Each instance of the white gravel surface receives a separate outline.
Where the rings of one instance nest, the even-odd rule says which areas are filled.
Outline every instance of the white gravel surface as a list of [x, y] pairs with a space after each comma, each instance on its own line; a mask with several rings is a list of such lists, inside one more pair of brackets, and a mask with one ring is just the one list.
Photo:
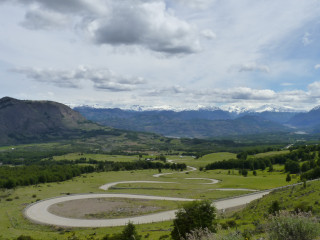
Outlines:
[[139, 224], [156, 222], [169, 220], [175, 217], [175, 210], [152, 214], [135, 217], [116, 219], [89, 220], [87, 219], [77, 219], [67, 218], [55, 215], [49, 212], [48, 210], [51, 205], [67, 201], [92, 198], [125, 198], [138, 199], [159, 200], [182, 201], [194, 201], [194, 199], [173, 198], [169, 197], [149, 196], [141, 195], [119, 194], [84, 194], [80, 195], [74, 195], [55, 198], [42, 201], [36, 203], [26, 208], [24, 213], [27, 218], [34, 222], [42, 224], [59, 226], [68, 227], [102, 227], [121, 226], [125, 225], [130, 221], [135, 224]]
[[[73, 200], [93, 198], [128, 198], [139, 199], [158, 200], [181, 201], [194, 201], [194, 199], [177, 198], [154, 196], [124, 194], [83, 194], [81, 195], [74, 195], [55, 198], [38, 202], [26, 208], [24, 213], [27, 218], [34, 222], [42, 224], [69, 227], [102, 227], [121, 226], [126, 225], [129, 221], [135, 224], [139, 224], [157, 222], [165, 221], [174, 219], [176, 210], [168, 211], [135, 217], [116, 219], [109, 219], [95, 220], [66, 218], [52, 214], [48, 210], [51, 205], [67, 201]], [[214, 204], [218, 210], [220, 210], [244, 205], [269, 193], [270, 192], [264, 192], [225, 200], [217, 201]]]

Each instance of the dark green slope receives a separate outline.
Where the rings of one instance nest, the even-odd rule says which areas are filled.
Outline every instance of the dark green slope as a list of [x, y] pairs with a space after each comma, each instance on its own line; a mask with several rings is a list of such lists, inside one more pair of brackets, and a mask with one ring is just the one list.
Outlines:
[[7, 97], [0, 99], [0, 145], [30, 142], [68, 137], [75, 135], [84, 130], [91, 129], [99, 129], [98, 125], [88, 122], [81, 114], [62, 104], [49, 101], [31, 101], [19, 100]]

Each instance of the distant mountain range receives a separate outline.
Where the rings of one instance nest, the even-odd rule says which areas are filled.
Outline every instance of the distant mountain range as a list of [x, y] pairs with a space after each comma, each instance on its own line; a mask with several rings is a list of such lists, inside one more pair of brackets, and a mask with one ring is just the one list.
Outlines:
[[189, 137], [204, 138], [222, 136], [229, 136], [279, 132], [294, 132], [300, 130], [312, 133], [320, 131], [320, 125], [317, 123], [320, 118], [320, 109], [314, 109], [309, 112], [295, 112], [294, 110], [285, 108], [277, 108], [274, 106], [264, 106], [256, 111], [248, 111], [236, 109], [232, 109], [228, 111], [217, 108], [193, 110], [176, 111], [170, 110], [125, 110], [117, 108], [94, 108], [86, 106], [73, 108], [88, 119], [99, 123], [100, 124], [117, 128], [138, 131], [153, 132], [167, 136], [180, 137]]
[[56, 102], [46, 101], [37, 101], [19, 100], [8, 97], [0, 98], [0, 145], [4, 145], [20, 143], [37, 142], [52, 140], [75, 138], [98, 134], [108, 135], [113, 134], [130, 137], [133, 134], [125, 131], [134, 131], [155, 133], [171, 137], [206, 138], [236, 136], [252, 134], [300, 132], [313, 133], [320, 133], [320, 108], [315, 108], [308, 112], [280, 111], [264, 111], [260, 112], [248, 111], [231, 112], [216, 108], [193, 110], [176, 111], [168, 110], [150, 110], [146, 111], [140, 110], [124, 110], [116, 108], [96, 108], [84, 106], [72, 109], [65, 105]]

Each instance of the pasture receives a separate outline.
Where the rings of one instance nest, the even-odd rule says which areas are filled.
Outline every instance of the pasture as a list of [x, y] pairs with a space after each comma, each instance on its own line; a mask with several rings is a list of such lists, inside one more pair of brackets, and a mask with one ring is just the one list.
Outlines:
[[[201, 171], [197, 170], [189, 173], [184, 173], [168, 170], [163, 170], [162, 173], [173, 173], [156, 178], [152, 176], [158, 174], [158, 170], [139, 170], [133, 171], [105, 172], [86, 174], [68, 181], [58, 183], [42, 184], [26, 187], [19, 187], [13, 190], [9, 190], [1, 191], [0, 196], [1, 201], [0, 208], [0, 237], [9, 239], [13, 237], [17, 237], [23, 234], [32, 236], [36, 239], [69, 239], [73, 236], [83, 239], [98, 239], [108, 233], [120, 232], [122, 228], [120, 227], [87, 229], [78, 228], [66, 229], [57, 227], [45, 226], [32, 223], [23, 217], [23, 209], [30, 203], [40, 200], [58, 196], [83, 193], [105, 193], [98, 187], [104, 184], [112, 182], [124, 181], [156, 181], [175, 182], [171, 184], [131, 183], [125, 183], [119, 184], [108, 190], [108, 193], [123, 193], [190, 198], [199, 199], [216, 199], [239, 195], [250, 192], [248, 191], [220, 191], [219, 188], [244, 188], [261, 190], [279, 186], [286, 185], [285, 178], [285, 174], [278, 172], [257, 171], [257, 176], [254, 176], [250, 171], [247, 177], [240, 176], [236, 170], [230, 172], [226, 170]], [[167, 222], [137, 225], [137, 229], [140, 234], [148, 236], [149, 239], [157, 239], [163, 235], [169, 235], [172, 227], [172, 220]], [[191, 157], [181, 158], [177, 156], [174, 158], [169, 157], [176, 162], [184, 162], [189, 165], [198, 166], [198, 161]], [[128, 160], [128, 156], [115, 156], [114, 159], [121, 161]], [[174, 204], [167, 202], [164, 207], [170, 209], [174, 208]], [[207, 184], [211, 182], [209, 179], [217, 179], [221, 181], [216, 184]], [[67, 154], [68, 160], [79, 156], [76, 154]], [[88, 156], [104, 159], [105, 156], [95, 155]], [[201, 164], [211, 162], [209, 160], [204, 159]], [[132, 161], [136, 158], [132, 156]], [[111, 158], [109, 155], [106, 160]]]

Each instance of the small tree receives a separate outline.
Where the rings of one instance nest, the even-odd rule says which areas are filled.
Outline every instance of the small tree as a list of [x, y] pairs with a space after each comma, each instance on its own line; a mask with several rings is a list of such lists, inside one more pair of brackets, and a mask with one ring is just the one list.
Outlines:
[[110, 234], [105, 235], [102, 239], [103, 240], [141, 240], [141, 235], [138, 235], [137, 231], [136, 230], [135, 226], [133, 223], [129, 222], [126, 226], [121, 233], [115, 234], [111, 236], [108, 235]]
[[273, 168], [272, 162], [271, 164], [270, 162], [268, 172], [273, 172], [274, 169]]
[[16, 239], [19, 240], [33, 240], [35, 239], [30, 236], [22, 235], [21, 235]]
[[245, 160], [246, 160], [248, 155], [247, 152], [240, 152], [242, 153], [238, 153], [236, 157], [238, 158], [236, 159]]
[[248, 173], [248, 170], [247, 169], [243, 169], [242, 171], [242, 175], [245, 177], [247, 177]]
[[215, 232], [215, 228], [213, 222], [216, 217], [216, 208], [212, 206], [208, 200], [204, 200], [202, 201], [195, 201], [188, 203], [184, 204], [183, 207], [176, 212], [176, 219], [174, 219], [174, 228], [171, 233], [172, 238], [175, 240], [179, 240], [182, 238], [186, 238], [186, 234], [191, 232], [193, 230], [203, 228], [201, 229], [207, 228], [210, 232]]
[[291, 177], [290, 173], [288, 173], [286, 179], [287, 182], [290, 182], [291, 181]]
[[276, 199], [275, 202], [274, 200], [268, 210], [270, 214], [274, 214], [273, 215], [277, 214], [280, 210], [280, 205], [278, 201]]
[[121, 239], [122, 240], [140, 240], [141, 238], [140, 234], [139, 236], [136, 230], [135, 225], [133, 223], [129, 222], [123, 230], [121, 236], [122, 234]]

